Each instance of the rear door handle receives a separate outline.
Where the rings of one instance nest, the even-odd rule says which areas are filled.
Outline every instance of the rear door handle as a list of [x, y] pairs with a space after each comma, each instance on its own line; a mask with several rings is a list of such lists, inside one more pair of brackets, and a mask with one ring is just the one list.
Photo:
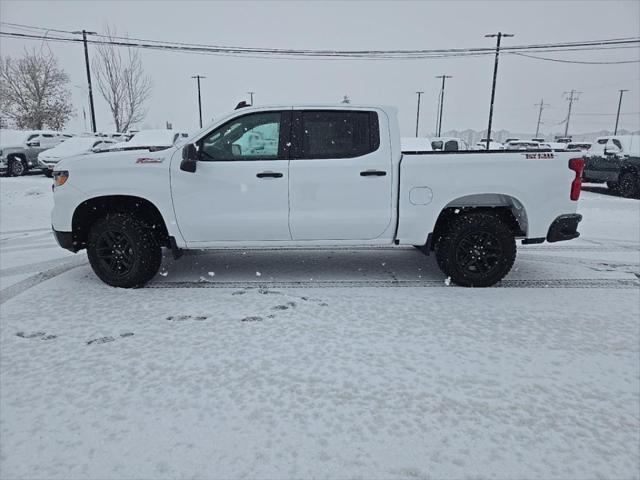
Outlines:
[[279, 178], [283, 177], [283, 174], [278, 172], [261, 172], [256, 175], [259, 178]]
[[387, 172], [386, 171], [372, 170], [368, 170], [360, 172], [360, 176], [386, 176]]

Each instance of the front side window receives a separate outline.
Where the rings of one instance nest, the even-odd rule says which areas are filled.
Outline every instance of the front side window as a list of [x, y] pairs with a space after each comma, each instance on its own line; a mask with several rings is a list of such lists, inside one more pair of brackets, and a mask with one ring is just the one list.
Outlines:
[[616, 139], [612, 139], [613, 144], [619, 149], [622, 150], [622, 145], [620, 141]]
[[377, 114], [373, 112], [357, 111], [301, 111], [302, 157], [311, 159], [332, 158], [352, 158], [368, 154], [379, 148], [379, 131]]
[[439, 140], [437, 141], [432, 141], [431, 143], [433, 151], [434, 150], [442, 150], [443, 148], [443, 142]]
[[27, 139], [27, 141], [31, 141], [38, 138], [39, 135], [37, 134], [34, 134], [30, 135]]
[[265, 112], [250, 114], [235, 118], [214, 130], [198, 142], [201, 160], [248, 160], [281, 159], [286, 158], [286, 153], [281, 141], [282, 112]]

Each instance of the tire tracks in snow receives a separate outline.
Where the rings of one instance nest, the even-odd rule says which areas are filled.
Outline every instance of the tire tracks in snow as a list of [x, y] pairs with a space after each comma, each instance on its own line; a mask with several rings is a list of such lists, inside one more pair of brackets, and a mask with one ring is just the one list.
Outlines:
[[[333, 281], [276, 281], [260, 282], [228, 281], [210, 282], [212, 281], [156, 282], [151, 283], [143, 288], [152, 289], [161, 289], [192, 288], [196, 289], [219, 288], [242, 288], [249, 289], [254, 288], [258, 289], [271, 288], [347, 288], [380, 287], [384, 288], [395, 287], [411, 287], [434, 288], [448, 287], [442, 280], [389, 280], [355, 280]], [[504, 280], [492, 288], [594, 288], [617, 289], [635, 289], [640, 288], [640, 279], [590, 279], [540, 279]]]
[[[78, 257], [72, 261], [61, 264], [42, 272], [38, 273], [0, 290], [0, 305], [22, 293], [36, 286], [41, 283], [54, 278], [70, 270], [87, 264], [86, 258]], [[13, 267], [24, 269], [25, 265], [20, 267]], [[44, 263], [50, 263], [55, 261], [41, 262]], [[56, 263], [60, 263], [57, 259]]]

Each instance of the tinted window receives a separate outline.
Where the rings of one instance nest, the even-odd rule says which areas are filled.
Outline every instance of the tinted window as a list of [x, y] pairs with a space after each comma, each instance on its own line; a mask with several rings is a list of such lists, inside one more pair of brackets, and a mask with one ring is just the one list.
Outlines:
[[301, 116], [302, 154], [303, 158], [349, 158], [361, 156], [377, 150], [379, 146], [379, 135], [378, 118], [376, 112], [350, 111], [302, 111]]
[[42, 136], [46, 138], [52, 138], [55, 136], [51, 134], [43, 134]]
[[443, 148], [443, 142], [441, 141], [432, 141], [431, 143], [433, 151], [434, 150], [442, 150]]
[[447, 151], [457, 151], [459, 150], [457, 141], [453, 140], [452, 140], [445, 142], [445, 146], [444, 150]]
[[30, 135], [27, 139], [27, 141], [30, 141], [37, 138], [38, 136], [38, 134], [34, 134]]
[[622, 150], [622, 145], [620, 141], [616, 139], [613, 139], [613, 144], [621, 150]]
[[241, 160], [264, 159], [275, 159], [286, 158], [286, 153], [282, 147], [280, 139], [282, 112], [266, 112], [264, 113], [257, 113], [235, 118], [216, 129], [198, 142], [202, 160]]
[[597, 142], [597, 143], [602, 145], [606, 144], [608, 140], [606, 139], [599, 139]]

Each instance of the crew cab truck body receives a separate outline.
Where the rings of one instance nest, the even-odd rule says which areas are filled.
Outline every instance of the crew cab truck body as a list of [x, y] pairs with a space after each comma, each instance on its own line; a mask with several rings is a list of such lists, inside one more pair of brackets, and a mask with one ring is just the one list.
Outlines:
[[575, 239], [580, 216], [575, 213], [579, 193], [582, 159], [571, 159], [569, 154], [550, 152], [402, 152], [396, 111], [393, 107], [301, 106], [242, 108], [189, 137], [183, 145], [156, 152], [146, 150], [100, 153], [64, 160], [54, 169], [54, 200], [52, 223], [59, 245], [75, 252], [86, 247], [93, 271], [108, 284], [121, 287], [141, 286], [156, 274], [161, 262], [161, 247], [169, 247], [177, 258], [186, 249], [380, 245], [416, 246], [427, 254], [434, 250], [441, 270], [460, 286], [490, 286], [508, 274], [515, 258], [515, 239], [530, 243]]
[[584, 177], [585, 181], [598, 182], [606, 182], [609, 189], [626, 197], [632, 197], [640, 194], [640, 135], [619, 135], [618, 136], [599, 137], [585, 154], [585, 164]]

